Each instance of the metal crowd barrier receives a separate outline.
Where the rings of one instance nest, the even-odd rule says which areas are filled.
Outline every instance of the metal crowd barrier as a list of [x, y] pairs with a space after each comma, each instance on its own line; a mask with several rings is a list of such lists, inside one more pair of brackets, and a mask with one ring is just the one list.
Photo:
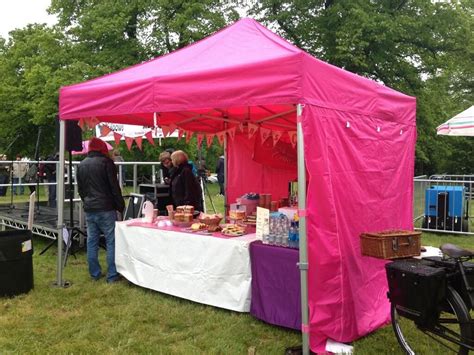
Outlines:
[[441, 174], [443, 175], [421, 176], [414, 177], [414, 219], [415, 229], [430, 232], [438, 232], [442, 233], [474, 235], [474, 175], [455, 175]]
[[[139, 183], [144, 182], [154, 184], [162, 181], [161, 171], [159, 168], [161, 162], [115, 162], [118, 172], [118, 178], [120, 186], [123, 187], [124, 183], [126, 184], [125, 174], [128, 166], [132, 166], [132, 185], [134, 193], [138, 193]], [[29, 183], [25, 182], [25, 178], [20, 177], [18, 182], [12, 183], [12, 171], [13, 164], [24, 164], [28, 166], [32, 165], [49, 164], [56, 164], [56, 171], [59, 171], [59, 161], [38, 161], [34, 160], [24, 161], [18, 161], [0, 161], [0, 166], [5, 166], [9, 170], [6, 174], [8, 182], [0, 183], [0, 187], [13, 188], [13, 187], [44, 186], [57, 185], [57, 182], [49, 182], [44, 178], [40, 178], [39, 183], [33, 182]], [[72, 174], [70, 174], [70, 169], [68, 161], [66, 161], [65, 182], [65, 186], [70, 185], [70, 177], [74, 178], [73, 179], [72, 183], [75, 187], [74, 192], [74, 198], [78, 198], [77, 189], [77, 182], [75, 174], [76, 168], [80, 161], [72, 161]], [[139, 166], [146, 166], [150, 167], [150, 170], [139, 176], [138, 171]], [[145, 176], [150, 176], [149, 180], [145, 181]], [[6, 195], [10, 195], [12, 191], [6, 193]], [[158, 170], [159, 174], [157, 174], [157, 166]]]

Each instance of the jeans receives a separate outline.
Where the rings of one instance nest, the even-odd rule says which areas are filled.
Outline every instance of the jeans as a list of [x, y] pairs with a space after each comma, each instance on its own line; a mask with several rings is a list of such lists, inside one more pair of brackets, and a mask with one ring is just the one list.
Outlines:
[[116, 211], [107, 211], [103, 212], [86, 212], [87, 230], [87, 256], [89, 271], [92, 278], [98, 280], [102, 275], [102, 270], [98, 260], [99, 242], [101, 231], [104, 235], [106, 240], [106, 258], [108, 267], [107, 276], [107, 282], [114, 282], [118, 277], [115, 262], [115, 223], [117, 218]]
[[[19, 188], [19, 194], [22, 195], [24, 194], [24, 186], [22, 185], [20, 186], [13, 186], [13, 191], [14, 195], [17, 195], [17, 188]], [[13, 184], [18, 184], [20, 180], [21, 179], [13, 177]]]
[[[8, 175], [0, 175], [0, 184], [4, 184], [8, 183]], [[7, 191], [8, 187], [9, 186], [1, 186], [0, 189], [0, 196], [6, 196]]]

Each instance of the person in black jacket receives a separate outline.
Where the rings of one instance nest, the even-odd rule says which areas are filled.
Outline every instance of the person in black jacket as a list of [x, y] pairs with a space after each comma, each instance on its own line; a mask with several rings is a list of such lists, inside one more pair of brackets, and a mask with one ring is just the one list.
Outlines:
[[224, 183], [225, 171], [225, 162], [224, 157], [223, 155], [219, 157], [216, 168], [217, 177], [220, 188], [220, 192], [219, 194], [223, 196], [225, 193]]
[[106, 143], [95, 137], [90, 140], [88, 156], [79, 164], [77, 176], [79, 194], [82, 198], [87, 224], [87, 257], [90, 275], [93, 279], [97, 280], [102, 277], [102, 273], [98, 258], [99, 243], [100, 233], [104, 234], [106, 241], [107, 256], [106, 256], [108, 268], [107, 275], [107, 282], [116, 282], [119, 278], [115, 264], [115, 223], [117, 219], [117, 212], [122, 213], [125, 205], [117, 177], [117, 171], [114, 162], [109, 158]]
[[171, 177], [171, 196], [175, 206], [188, 205], [194, 206], [195, 211], [202, 211], [202, 191], [197, 179], [192, 170], [192, 165], [188, 163], [188, 157], [186, 153], [180, 150], [171, 153], [171, 158], [173, 165], [175, 168]]

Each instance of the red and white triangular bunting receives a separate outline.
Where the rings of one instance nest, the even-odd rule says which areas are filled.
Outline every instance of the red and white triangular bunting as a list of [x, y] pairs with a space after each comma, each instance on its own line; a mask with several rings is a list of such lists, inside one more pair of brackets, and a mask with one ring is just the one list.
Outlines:
[[248, 125], [248, 137], [249, 139], [253, 137], [253, 136], [258, 130], [258, 125], [257, 125], [250, 123]]
[[268, 138], [269, 138], [271, 134], [271, 130], [266, 128], [260, 127], [260, 136], [262, 145]]
[[113, 133], [114, 137], [115, 144], [117, 147], [120, 143], [121, 138], [122, 140], [122, 135], [116, 132]]
[[243, 134], [244, 130], [244, 124], [242, 123], [240, 123], [238, 127], [239, 127], [240, 132], [242, 132]]
[[192, 137], [193, 133], [192, 131], [186, 131], [185, 134], [186, 143], [189, 143]]
[[82, 131], [84, 131], [86, 128], [86, 122], [84, 118], [80, 118], [78, 122], [78, 124]]
[[142, 138], [140, 135], [139, 137], [135, 137], [135, 141], [139, 149], [142, 150]]
[[234, 140], [235, 135], [236, 131], [236, 127], [235, 127], [228, 129], [227, 132], [232, 140]]
[[297, 132], [295, 131], [288, 131], [288, 135], [290, 139], [290, 142], [293, 148], [295, 148], [297, 143]]
[[170, 131], [169, 127], [167, 126], [162, 125], [161, 128], [161, 129], [163, 133], [163, 137], [165, 137], [165, 138], [169, 135]]
[[145, 136], [149, 143], [154, 146], [155, 145], [152, 134], [152, 131], [150, 131], [146, 133]]
[[88, 122], [88, 126], [90, 129], [94, 129], [100, 122], [96, 117], [91, 117]]
[[106, 136], [113, 130], [108, 126], [106, 125], [102, 125], [100, 130], [101, 136], [102, 137]]
[[171, 134], [178, 128], [176, 124], [172, 123], [169, 125], [169, 133]]
[[180, 129], [178, 130], [178, 134], [177, 141], [178, 141], [184, 136], [182, 135], [186, 132], [185, 131]]
[[127, 147], [130, 152], [134, 139], [135, 138], [130, 137], [124, 136]]
[[282, 131], [272, 131], [273, 145], [274, 147], [277, 144], [281, 137], [282, 137], [283, 133]]
[[204, 138], [204, 134], [202, 133], [197, 133], [197, 144], [198, 148], [200, 148], [203, 140]]
[[225, 136], [225, 131], [221, 131], [223, 132], [218, 132], [217, 135], [218, 141], [221, 146], [224, 144]]
[[207, 147], [209, 148], [212, 144], [214, 136], [214, 134], [210, 133], [206, 135], [206, 139]]

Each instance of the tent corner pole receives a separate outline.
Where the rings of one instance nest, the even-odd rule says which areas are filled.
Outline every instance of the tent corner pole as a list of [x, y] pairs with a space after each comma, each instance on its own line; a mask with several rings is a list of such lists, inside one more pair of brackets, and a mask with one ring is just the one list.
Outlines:
[[306, 230], [306, 174], [304, 150], [304, 141], [302, 123], [302, 117], [303, 105], [298, 103], [297, 108], [297, 155], [298, 177], [298, 210], [305, 213], [299, 213], [299, 261], [298, 265], [300, 270], [301, 296], [302, 328], [302, 346], [303, 354], [308, 355], [309, 353], [309, 331], [308, 298], [308, 289], [307, 285], [308, 273], [307, 233]]
[[58, 287], [64, 287], [63, 274], [63, 263], [62, 259], [63, 255], [62, 248], [63, 250], [64, 216], [64, 180], [65, 158], [65, 121], [60, 119], [59, 122], [59, 170], [56, 175], [57, 177], [57, 183], [56, 187], [57, 191], [57, 208], [58, 218], [57, 223], [58, 235], [57, 244], [58, 242], [57, 251], [57, 277], [55, 285]]

